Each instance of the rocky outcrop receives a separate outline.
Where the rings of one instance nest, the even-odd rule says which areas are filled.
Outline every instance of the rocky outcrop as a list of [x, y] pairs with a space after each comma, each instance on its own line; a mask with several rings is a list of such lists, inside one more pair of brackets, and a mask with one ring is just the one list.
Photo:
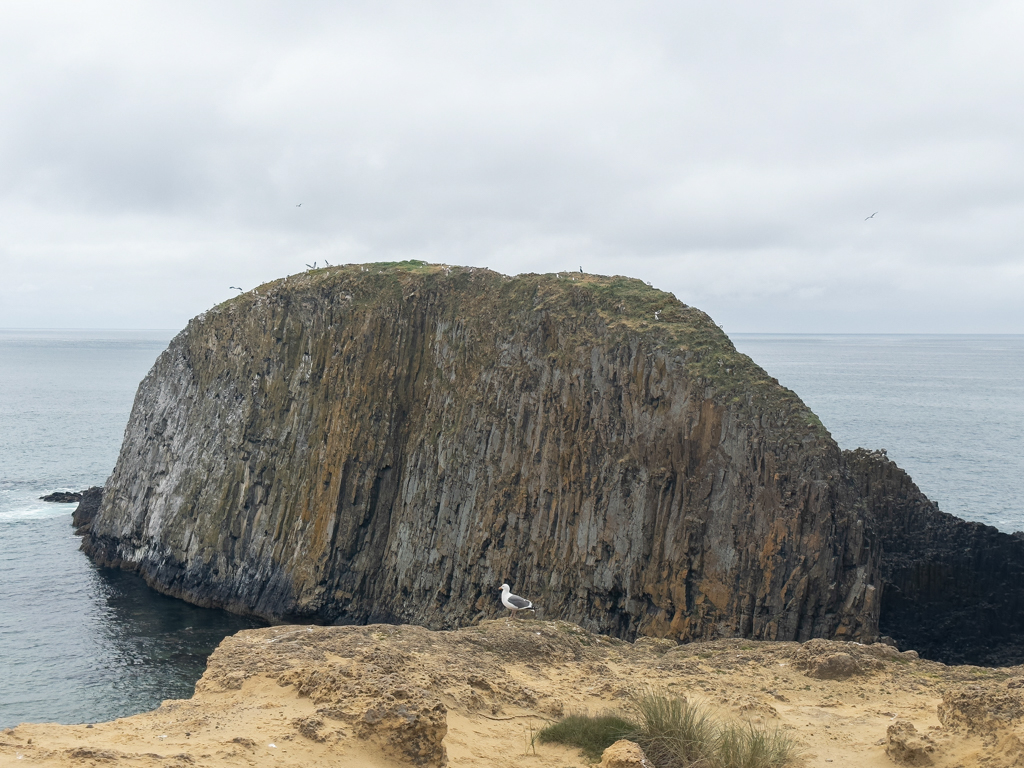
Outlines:
[[627, 740], [618, 740], [603, 751], [601, 761], [598, 768], [651, 768], [652, 764], [647, 759], [641, 747], [634, 742]]
[[867, 675], [874, 671], [884, 668], [886, 662], [895, 661], [905, 663], [920, 657], [916, 651], [909, 650], [902, 653], [892, 646], [882, 643], [875, 643], [868, 645], [852, 642], [841, 643], [818, 638], [802, 643], [794, 658], [794, 665], [808, 677], [821, 680], [843, 680]]
[[906, 473], [879, 451], [856, 450], [843, 454], [858, 497], [863, 500], [866, 519], [875, 536], [875, 544], [883, 551], [880, 580], [883, 585], [880, 631], [895, 638], [902, 646], [915, 648], [923, 655], [950, 663], [1021, 664], [1024, 658], [1024, 539], [980, 523], [968, 522], [943, 512], [924, 496]]
[[40, 497], [40, 500], [52, 503], [75, 503], [80, 501], [82, 497], [82, 492], [73, 492], [57, 491]]
[[263, 286], [198, 317], [173, 341], [140, 386], [120, 455], [84, 547], [98, 562], [138, 570], [154, 587], [196, 602], [277, 619], [328, 623], [411, 622], [450, 628], [499, 610], [496, 588], [506, 580], [544, 612], [619, 636], [806, 638], [822, 635], [872, 640], [877, 632], [879, 561], [842, 490], [842, 453], [801, 401], [741, 354], [707, 315], [637, 281], [623, 278], [528, 276], [510, 279], [486, 270], [406, 265], [322, 269]]
[[943, 726], [953, 729], [960, 729], [977, 732], [991, 732], [1019, 725], [1024, 717], [1024, 697], [1014, 691], [993, 690], [990, 686], [973, 685], [954, 689], [946, 692], [937, 708], [937, 715]]
[[83, 535], [87, 533], [100, 508], [103, 496], [103, 487], [94, 486], [81, 492], [78, 505], [72, 514], [72, 524], [77, 535]]
[[935, 751], [935, 747], [930, 737], [924, 734], [920, 734], [912, 723], [904, 720], [898, 720], [887, 728], [885, 752], [893, 762], [899, 765], [918, 766], [925, 766], [933, 764], [932, 755]]
[[[882, 628], [906, 646], [926, 639], [938, 654], [972, 610], [969, 595], [999, 582], [983, 572], [1002, 552], [1024, 561], [1003, 536], [976, 530], [972, 554], [959, 552], [962, 522], [942, 515], [884, 455], [841, 451], [804, 403], [737, 350], [707, 315], [635, 280], [582, 275], [504, 277], [489, 271], [409, 263], [320, 269], [265, 285], [197, 317], [176, 337], [140, 386], [116, 468], [83, 546], [98, 562], [138, 571], [154, 587], [197, 603], [280, 620], [326, 623], [411, 622], [434, 628], [455, 627], [501, 611], [496, 589], [505, 581], [540, 607], [542, 616], [563, 618], [618, 637], [806, 639], [820, 636], [873, 643]], [[942, 599], [953, 577], [970, 586], [945, 608]], [[996, 606], [1009, 610], [1024, 593], [1024, 579]], [[941, 629], [925, 628], [930, 614], [940, 616]]]

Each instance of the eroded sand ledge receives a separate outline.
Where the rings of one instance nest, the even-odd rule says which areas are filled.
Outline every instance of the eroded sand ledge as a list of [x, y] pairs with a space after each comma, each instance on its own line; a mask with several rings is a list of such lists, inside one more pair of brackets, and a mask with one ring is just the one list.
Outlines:
[[27, 723], [0, 733], [0, 765], [85, 766], [325, 766], [329, 765], [586, 766], [574, 749], [539, 744], [527, 754], [531, 733], [568, 710], [612, 710], [625, 704], [632, 689], [650, 686], [683, 694], [712, 706], [721, 717], [750, 720], [786, 730], [804, 750], [798, 765], [891, 766], [900, 755], [938, 766], [1024, 766], [1024, 675], [1024, 668], [947, 667], [886, 646], [813, 640], [806, 643], [727, 640], [681, 645], [643, 637], [634, 644], [591, 633], [566, 622], [494, 620], [456, 631], [436, 632], [410, 625], [331, 627], [289, 625], [245, 631], [226, 639], [213, 655], [192, 700], [168, 701], [152, 712], [90, 727]]

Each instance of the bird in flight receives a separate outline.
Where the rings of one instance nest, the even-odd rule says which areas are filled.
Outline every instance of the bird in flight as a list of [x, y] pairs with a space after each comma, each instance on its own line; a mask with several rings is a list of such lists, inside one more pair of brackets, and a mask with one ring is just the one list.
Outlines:
[[243, 289], [235, 286], [229, 286], [229, 290], [230, 289], [238, 290], [244, 292]]
[[866, 221], [875, 217], [878, 212], [879, 211], [876, 211], [869, 216], [865, 218], [865, 222]]
[[295, 206], [296, 207], [301, 207], [302, 205], [302, 203], [300, 203]]
[[311, 265], [307, 263], [306, 266], [311, 269], [316, 269], [316, 265], [317, 263], [316, 261]]

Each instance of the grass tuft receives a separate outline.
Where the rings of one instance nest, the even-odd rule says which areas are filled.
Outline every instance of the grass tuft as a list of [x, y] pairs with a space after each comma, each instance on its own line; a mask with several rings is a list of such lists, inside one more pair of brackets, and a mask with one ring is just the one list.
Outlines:
[[717, 731], [717, 724], [703, 708], [689, 703], [685, 698], [671, 694], [665, 695], [648, 692], [635, 697], [633, 703], [637, 724], [637, 741], [651, 761], [660, 768], [686, 768], [713, 765]]
[[795, 743], [777, 729], [760, 728], [749, 723], [740, 725], [719, 723], [702, 707], [689, 703], [684, 697], [647, 691], [634, 697], [629, 712], [621, 715], [607, 713], [597, 716], [575, 713], [540, 731], [537, 739], [543, 743], [556, 742], [580, 748], [588, 758], [597, 761], [605, 749], [616, 741], [625, 738], [637, 742], [652, 763], [660, 768], [781, 768], [791, 762], [797, 755]]
[[595, 761], [600, 760], [602, 752], [618, 740], [635, 736], [635, 726], [627, 720], [614, 714], [604, 714], [593, 716], [578, 713], [569, 715], [558, 722], [541, 730], [537, 738], [542, 743], [555, 742], [577, 747], [589, 758]]
[[729, 768], [777, 768], [790, 762], [796, 755], [795, 743], [777, 729], [756, 728], [748, 722], [746, 725], [729, 725], [722, 727], [718, 736], [717, 765]]

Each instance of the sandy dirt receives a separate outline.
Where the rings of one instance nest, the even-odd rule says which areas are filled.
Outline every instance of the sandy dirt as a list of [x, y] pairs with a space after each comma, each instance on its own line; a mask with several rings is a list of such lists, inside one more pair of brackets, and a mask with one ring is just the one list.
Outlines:
[[576, 749], [538, 743], [533, 738], [544, 725], [571, 711], [597, 712], [627, 708], [632, 694], [647, 689], [673, 692], [708, 705], [720, 717], [780, 729], [796, 741], [801, 753], [794, 766], [891, 766], [898, 763], [940, 766], [1024, 767], [1024, 668], [947, 667], [892, 648], [816, 640], [803, 644], [724, 640], [683, 645], [645, 638], [634, 644], [592, 634], [567, 622], [491, 620], [456, 632], [435, 632], [412, 626], [328, 627], [282, 626], [246, 631], [226, 639], [214, 654], [192, 700], [168, 701], [152, 712], [96, 725], [23, 724], [0, 733], [0, 766], [180, 766], [526, 766], [560, 768], [589, 765]]

